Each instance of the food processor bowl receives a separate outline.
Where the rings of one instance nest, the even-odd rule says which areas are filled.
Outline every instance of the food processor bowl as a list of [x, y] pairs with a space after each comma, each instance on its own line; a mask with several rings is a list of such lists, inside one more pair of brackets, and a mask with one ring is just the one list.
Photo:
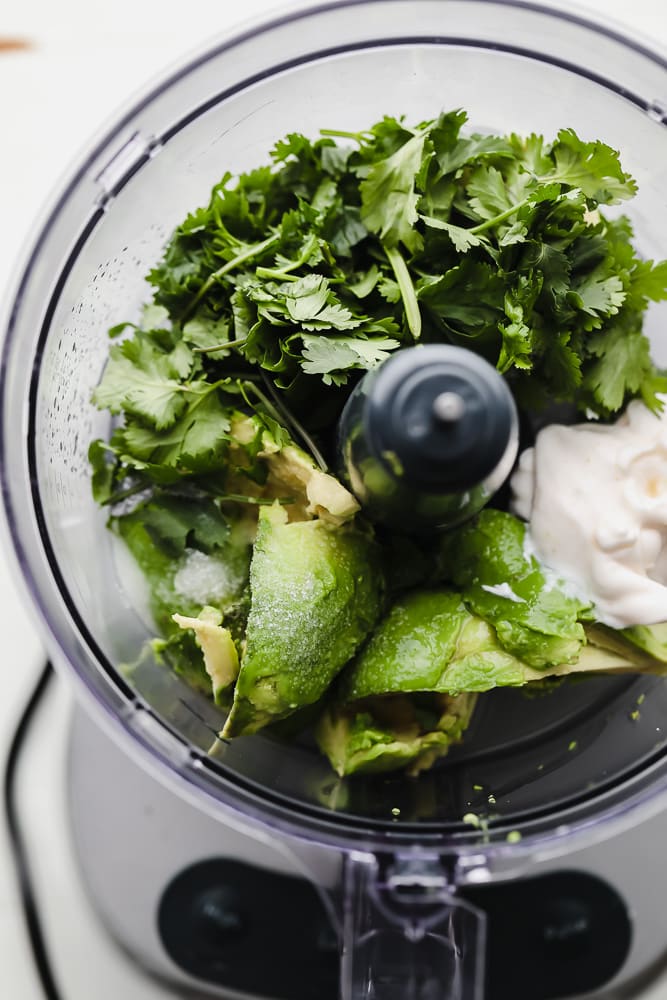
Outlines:
[[[143, 276], [156, 263], [173, 228], [200, 203], [225, 171], [239, 172], [265, 162], [274, 142], [293, 130], [315, 137], [320, 128], [361, 130], [387, 113], [415, 123], [456, 107], [466, 109], [472, 131], [554, 134], [563, 127], [616, 148], [640, 190], [628, 207], [642, 256], [662, 257], [667, 219], [667, 74], [663, 56], [579, 14], [530, 3], [490, 0], [347, 0], [292, 8], [211, 44], [145, 91], [82, 153], [51, 204], [27, 256], [7, 314], [2, 361], [2, 490], [13, 547], [53, 659], [73, 678], [84, 702], [127, 750], [209, 811], [342, 851], [347, 855], [345, 995], [362, 997], [399, 938], [404, 970], [410, 952], [458, 997], [481, 997], [478, 968], [484, 929], [477, 913], [456, 897], [456, 885], [530, 864], [531, 857], [567, 851], [577, 837], [604, 837], [618, 822], [631, 822], [638, 809], [659, 808], [667, 785], [667, 687], [661, 678], [639, 676], [598, 677], [564, 685], [547, 697], [528, 698], [520, 691], [500, 690], [481, 697], [465, 742], [435, 768], [415, 778], [399, 774], [338, 778], [309, 742], [287, 743], [260, 734], [227, 743], [216, 738], [224, 720], [220, 710], [153, 659], [127, 671], [152, 630], [141, 579], [105, 526], [106, 515], [92, 500], [87, 452], [90, 441], [110, 433], [109, 417], [90, 403], [107, 358], [109, 327], [138, 317], [151, 292]], [[667, 307], [651, 306], [646, 326], [658, 364], [667, 362]], [[399, 983], [378, 996], [426, 996]], [[641, 721], [633, 710], [641, 698]]]

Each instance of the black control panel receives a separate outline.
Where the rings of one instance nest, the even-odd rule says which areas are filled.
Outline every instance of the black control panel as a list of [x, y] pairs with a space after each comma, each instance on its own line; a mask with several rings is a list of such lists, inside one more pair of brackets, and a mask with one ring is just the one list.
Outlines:
[[[158, 924], [163, 946], [173, 961], [192, 976], [244, 993], [283, 1000], [338, 1000], [338, 944], [326, 910], [312, 885], [303, 879], [270, 872], [229, 858], [204, 860], [179, 873], [166, 890], [159, 905]], [[601, 988], [622, 968], [631, 944], [631, 924], [623, 901], [612, 887], [594, 875], [573, 871], [563, 871], [533, 878], [465, 889], [460, 894], [487, 914], [486, 1000], [564, 1000]]]

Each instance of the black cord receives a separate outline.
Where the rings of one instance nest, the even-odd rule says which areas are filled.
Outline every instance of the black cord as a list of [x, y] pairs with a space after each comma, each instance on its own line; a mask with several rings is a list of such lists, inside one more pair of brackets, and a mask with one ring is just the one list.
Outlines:
[[4, 803], [11, 849], [18, 880], [22, 907], [37, 971], [47, 1000], [64, 1000], [56, 983], [47, 949], [28, 860], [28, 855], [21, 829], [16, 798], [16, 776], [19, 762], [24, 743], [37, 709], [54, 675], [51, 664], [47, 663], [40, 675], [15, 729], [7, 758], [4, 776]]

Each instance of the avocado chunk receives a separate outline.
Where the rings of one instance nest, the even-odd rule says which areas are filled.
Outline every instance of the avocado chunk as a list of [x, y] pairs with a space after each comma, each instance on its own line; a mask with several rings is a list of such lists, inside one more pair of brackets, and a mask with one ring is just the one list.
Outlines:
[[667, 622], [648, 626], [642, 625], [616, 630], [599, 623], [592, 623], [585, 626], [589, 642], [599, 647], [625, 656], [634, 666], [636, 670], [658, 674], [667, 674]]
[[623, 637], [631, 646], [643, 651], [659, 663], [667, 665], [667, 622], [663, 622], [652, 625], [638, 625], [623, 629], [621, 633]]
[[315, 732], [318, 745], [339, 775], [386, 772], [406, 768], [413, 775], [432, 766], [435, 761], [447, 753], [450, 746], [460, 741], [473, 713], [476, 695], [463, 694], [456, 697], [441, 695], [423, 695], [419, 698], [396, 695], [373, 698], [348, 706], [330, 705], [319, 720]]
[[381, 612], [384, 588], [376, 542], [362, 531], [350, 526], [333, 528], [320, 519], [287, 523], [285, 510], [277, 505], [261, 509], [250, 571], [251, 601], [246, 633], [246, 644], [236, 688], [232, 710], [223, 731], [224, 738], [251, 733], [318, 700], [373, 627]]
[[273, 432], [266, 424], [266, 417], [262, 418], [258, 415], [249, 416], [238, 412], [232, 417], [230, 434], [232, 442], [229, 455], [230, 465], [235, 471], [228, 484], [234, 490], [266, 499], [288, 498], [290, 502], [287, 513], [290, 520], [302, 520], [318, 517], [334, 525], [340, 525], [353, 518], [360, 509], [359, 503], [337, 478], [321, 470], [309, 455], [292, 441], [282, 427], [275, 425]]
[[430, 692], [453, 695], [463, 692], [483, 692], [498, 687], [521, 686], [548, 676], [560, 676], [575, 672], [614, 672], [634, 669], [627, 657], [593, 647], [582, 647], [576, 662], [554, 665], [537, 670], [503, 649], [494, 628], [487, 622], [469, 611], [457, 593], [448, 590], [412, 591], [395, 602], [356, 658], [341, 677], [339, 695], [341, 701], [349, 703], [373, 696], [391, 693]]
[[549, 573], [526, 548], [526, 525], [510, 514], [487, 508], [472, 521], [444, 537], [441, 547], [441, 578], [460, 587], [465, 601], [472, 611], [493, 626], [501, 647], [536, 669], [575, 661], [586, 639], [583, 625], [577, 620], [590, 606], [569, 593], [565, 583]]
[[197, 644], [203, 654], [205, 670], [210, 678], [215, 702], [220, 705], [223, 701], [225, 692], [233, 685], [239, 671], [238, 654], [229, 630], [222, 627], [222, 613], [217, 609], [206, 605], [196, 618], [175, 613], [171, 616], [173, 620], [182, 630], [192, 630]]

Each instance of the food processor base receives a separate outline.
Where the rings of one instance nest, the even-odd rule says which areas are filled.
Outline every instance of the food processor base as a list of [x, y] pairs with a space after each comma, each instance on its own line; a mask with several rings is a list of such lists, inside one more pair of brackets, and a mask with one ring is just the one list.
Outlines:
[[[92, 900], [111, 934], [143, 967], [180, 992], [187, 988], [212, 997], [293, 1000], [336, 1000], [338, 993], [338, 960], [336, 902], [343, 858], [330, 849], [287, 839], [260, 828], [244, 829], [183, 800], [127, 753], [79, 708], [72, 717], [68, 756], [69, 813], [76, 855]], [[489, 929], [485, 1000], [544, 1000], [569, 997], [607, 998], [636, 997], [664, 959], [667, 941], [662, 916], [663, 845], [667, 836], [667, 811], [623, 834], [601, 840], [599, 828], [592, 833], [590, 844], [564, 858], [533, 857], [523, 871], [462, 892], [488, 913]]]

